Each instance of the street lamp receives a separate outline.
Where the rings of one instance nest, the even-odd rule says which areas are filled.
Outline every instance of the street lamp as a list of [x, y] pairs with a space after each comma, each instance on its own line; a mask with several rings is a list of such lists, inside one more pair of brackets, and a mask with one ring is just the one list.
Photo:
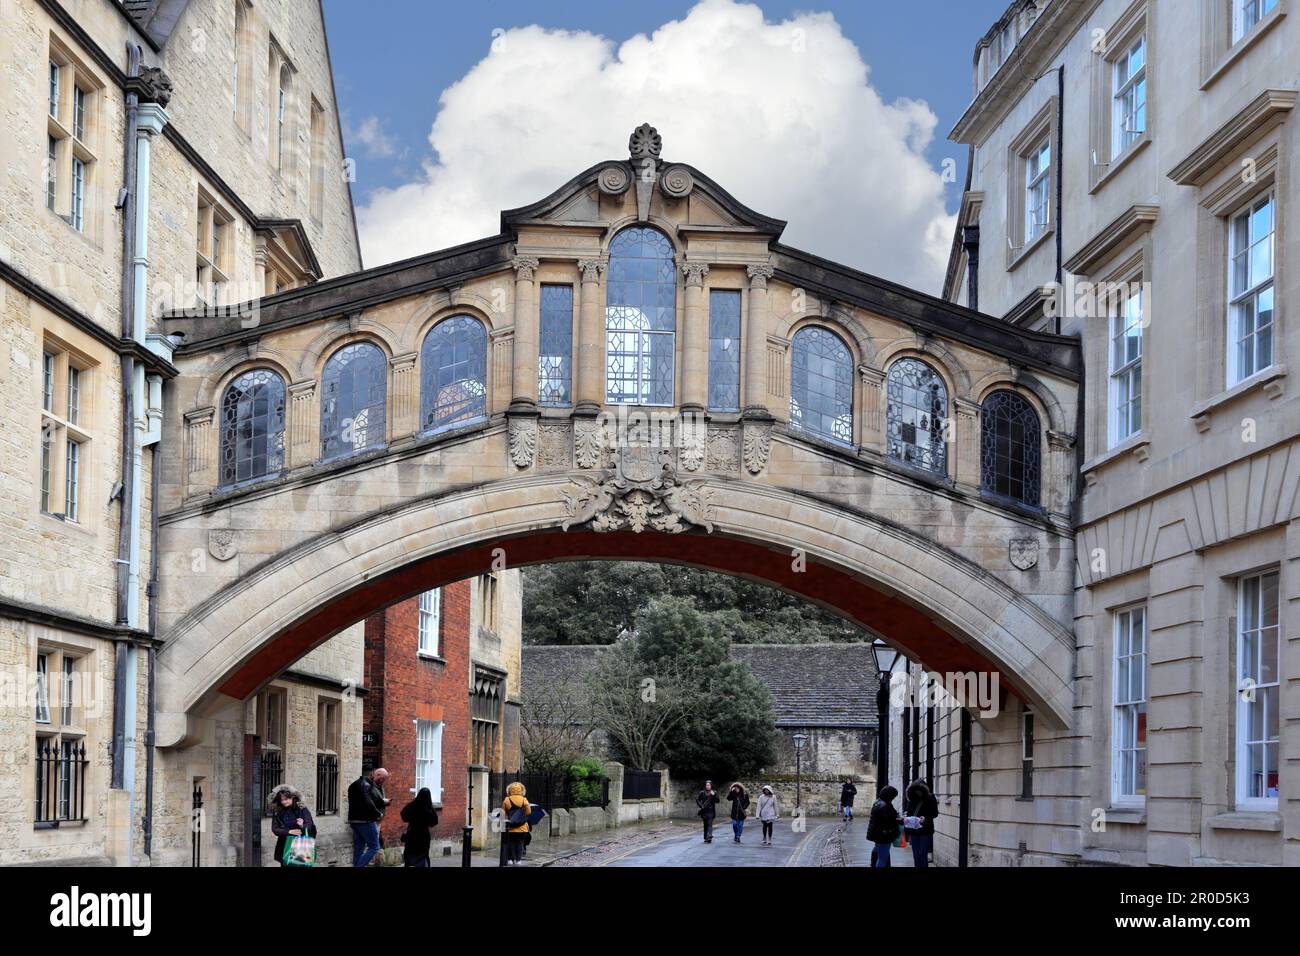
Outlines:
[[800, 733], [796, 733], [792, 735], [796, 751], [796, 812], [801, 808], [801, 756], [802, 750], [808, 738], [806, 734]]
[[877, 794], [888, 782], [889, 765], [888, 748], [888, 722], [891, 672], [900, 657], [898, 651], [878, 638], [872, 643], [871, 648], [879, 678], [877, 698], [878, 712], [877, 767]]

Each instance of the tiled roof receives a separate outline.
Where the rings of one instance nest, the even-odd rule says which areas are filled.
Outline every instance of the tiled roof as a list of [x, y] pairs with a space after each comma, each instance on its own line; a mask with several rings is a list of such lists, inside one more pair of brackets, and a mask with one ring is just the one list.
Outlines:
[[[732, 645], [731, 658], [745, 662], [772, 694], [777, 725], [788, 727], [875, 727], [877, 722], [876, 702], [877, 678], [869, 643], [826, 643], [822, 644], [789, 644]], [[578, 677], [602, 648], [593, 645], [563, 646], [524, 646], [522, 662], [523, 695], [526, 701], [530, 692]]]
[[165, 44], [185, 7], [188, 0], [116, 0], [124, 13], [135, 23], [137, 27], [159, 47]]

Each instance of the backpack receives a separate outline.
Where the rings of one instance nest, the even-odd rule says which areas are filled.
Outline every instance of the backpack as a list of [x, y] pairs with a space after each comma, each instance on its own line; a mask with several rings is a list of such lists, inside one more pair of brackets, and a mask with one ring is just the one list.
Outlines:
[[527, 822], [528, 815], [523, 804], [512, 806], [507, 816], [506, 822], [509, 827], [514, 828], [520, 827]]

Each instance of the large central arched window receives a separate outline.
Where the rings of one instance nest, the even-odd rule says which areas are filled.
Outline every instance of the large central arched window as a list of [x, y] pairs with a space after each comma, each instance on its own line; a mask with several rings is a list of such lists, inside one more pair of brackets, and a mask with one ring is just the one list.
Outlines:
[[321, 396], [321, 458], [328, 459], [383, 444], [385, 433], [387, 362], [383, 352], [376, 346], [366, 341], [345, 346], [334, 353], [326, 363], [322, 377]]
[[791, 424], [833, 441], [849, 444], [853, 441], [852, 406], [853, 380], [853, 358], [847, 346], [837, 335], [822, 327], [806, 326], [794, 335], [791, 347], [791, 393], [790, 420]]
[[221, 404], [220, 465], [220, 485], [229, 485], [277, 474], [284, 466], [285, 389], [283, 379], [270, 369], [255, 369], [242, 373], [227, 386]]
[[673, 405], [674, 397], [676, 273], [673, 245], [663, 233], [651, 227], [635, 226], [622, 230], [610, 244], [606, 309], [606, 402], [614, 404]]
[[886, 454], [891, 458], [913, 466], [946, 475], [946, 446], [947, 392], [945, 382], [932, 367], [919, 359], [906, 357], [890, 365], [887, 381]]
[[433, 327], [424, 340], [421, 352], [421, 429], [426, 432], [470, 423], [486, 416], [486, 372], [487, 338], [483, 324], [469, 315], [459, 315], [443, 320]]
[[997, 391], [988, 396], [981, 407], [981, 464], [982, 486], [986, 491], [1035, 506], [1040, 504], [1040, 428], [1038, 416], [1028, 401], [1019, 394], [1009, 391]]

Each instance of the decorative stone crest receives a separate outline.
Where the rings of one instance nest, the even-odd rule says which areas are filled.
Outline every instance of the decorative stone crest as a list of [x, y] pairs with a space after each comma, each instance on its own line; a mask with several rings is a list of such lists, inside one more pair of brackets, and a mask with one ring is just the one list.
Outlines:
[[539, 467], [569, 467], [570, 462], [569, 439], [569, 428], [567, 424], [540, 424], [539, 429], [537, 449], [537, 463]]
[[661, 172], [659, 182], [660, 188], [664, 195], [672, 199], [682, 199], [688, 197], [694, 186], [693, 176], [685, 166], [678, 164], [674, 164], [665, 167]]
[[209, 531], [208, 540], [208, 551], [216, 559], [220, 561], [227, 561], [234, 557], [238, 552], [236, 532], [230, 529], [215, 529]]
[[1012, 565], [1021, 571], [1026, 571], [1037, 565], [1039, 554], [1039, 540], [1035, 538], [1014, 538], [1009, 542], [1009, 559]]
[[767, 464], [770, 456], [771, 438], [771, 424], [759, 423], [745, 423], [743, 430], [743, 442], [742, 455], [745, 468], [750, 474], [757, 475], [763, 471]]
[[538, 424], [535, 418], [527, 417], [509, 417], [508, 434], [509, 454], [514, 465], [520, 468], [530, 467], [533, 463], [538, 441]]
[[713, 530], [712, 497], [701, 479], [681, 481], [677, 478], [669, 449], [649, 447], [621, 448], [613, 473], [607, 471], [599, 478], [580, 476], [574, 479], [572, 489], [563, 493], [568, 516], [561, 526], [566, 531], [570, 526], [587, 525], [599, 532], [626, 530], [640, 533], [648, 529], [674, 534], [699, 526], [709, 533]]
[[734, 472], [738, 471], [738, 455], [739, 447], [735, 428], [709, 429], [706, 445], [706, 468], [710, 471], [721, 471]]

